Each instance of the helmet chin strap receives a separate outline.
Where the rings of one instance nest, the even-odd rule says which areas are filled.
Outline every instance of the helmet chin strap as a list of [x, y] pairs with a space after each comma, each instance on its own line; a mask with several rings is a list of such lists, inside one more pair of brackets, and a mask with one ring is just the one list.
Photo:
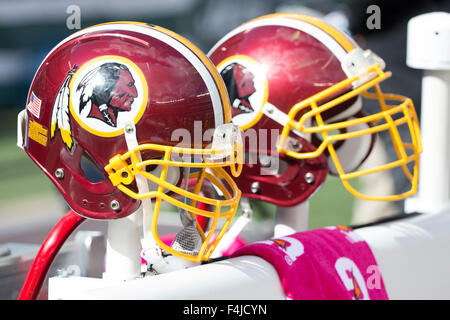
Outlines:
[[[151, 266], [151, 270], [156, 271], [157, 274], [173, 271], [195, 265], [195, 263], [172, 255], [164, 257], [161, 248], [159, 247], [154, 239], [153, 234], [151, 229], [153, 213], [152, 198], [145, 198], [141, 200], [142, 216], [142, 233], [141, 242], [142, 248], [140, 256], [146, 261], [147, 266]], [[124, 134], [128, 149], [128, 150], [132, 150], [138, 146], [135, 126], [133, 122], [128, 122], [125, 126]], [[140, 174], [136, 174], [135, 177], [138, 190], [141, 194], [149, 192], [149, 186], [146, 178]], [[139, 151], [137, 154], [139, 161], [143, 160]], [[189, 176], [189, 172], [187, 172], [187, 176]]]
[[[183, 226], [194, 225], [195, 225], [195, 221], [192, 220], [188, 212], [187, 212], [183, 209], [179, 208], [180, 216]], [[188, 191], [189, 177], [190, 173], [190, 169], [189, 167], [185, 167], [184, 169], [183, 167], [184, 190]], [[184, 199], [184, 203], [187, 204], [187, 198], [185, 195]]]
[[[155, 241], [151, 229], [153, 210], [151, 198], [145, 198], [141, 200], [142, 216], [142, 230], [141, 243], [142, 247], [141, 256], [147, 263], [156, 266], [163, 266], [167, 264], [164, 259], [160, 248]], [[138, 143], [136, 135], [136, 128], [133, 122], [128, 122], [125, 126], [124, 134], [128, 149], [128, 150], [132, 150], [138, 146]], [[145, 178], [140, 174], [136, 174], [135, 177], [138, 190], [141, 194], [149, 192], [149, 187]], [[142, 161], [140, 151], [137, 154], [139, 161]]]
[[27, 116], [26, 109], [24, 109], [18, 114], [17, 125], [17, 146], [22, 149], [24, 149], [24, 140], [26, 124], [27, 120]]
[[[289, 116], [285, 113], [272, 104], [268, 102], [266, 102], [262, 108], [262, 113], [279, 124], [283, 127], [287, 124], [289, 120]], [[307, 140], [310, 141], [310, 134], [304, 133], [292, 128], [291, 131], [298, 136]]]

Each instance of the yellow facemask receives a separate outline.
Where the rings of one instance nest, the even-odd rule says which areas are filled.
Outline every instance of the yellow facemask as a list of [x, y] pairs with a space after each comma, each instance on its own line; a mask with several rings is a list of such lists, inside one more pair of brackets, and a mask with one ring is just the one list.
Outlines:
[[[243, 148], [239, 128], [230, 124], [222, 125], [222, 130], [216, 130], [211, 147], [204, 149], [185, 148], [153, 144], [141, 144], [125, 153], [114, 156], [105, 168], [113, 185], [129, 196], [135, 199], [143, 199], [150, 198], [154, 200], [151, 230], [155, 241], [166, 252], [190, 261], [198, 262], [209, 258], [229, 226], [239, 203], [241, 193], [231, 177], [224, 169], [228, 167], [233, 176], [238, 176], [242, 170], [243, 156]], [[197, 222], [195, 226], [201, 236], [203, 243], [196, 254], [180, 252], [164, 243], [159, 235], [157, 228], [161, 205], [164, 201], [189, 214], [194, 221], [196, 215], [207, 217], [211, 221], [209, 230], [203, 230]], [[189, 180], [193, 186], [193, 190], [187, 190], [168, 181], [168, 176], [172, 169], [187, 168], [195, 172], [189, 173]], [[133, 191], [131, 185], [135, 180], [137, 174], [143, 176], [152, 187], [149, 192], [143, 193]], [[213, 186], [222, 199], [200, 194], [205, 183]], [[141, 160], [140, 154], [146, 151], [158, 152], [163, 155], [162, 158], [155, 159]], [[162, 169], [151, 172], [145, 171], [148, 166], [157, 167]], [[217, 233], [215, 233], [220, 221], [225, 221]], [[179, 185], [187, 184], [185, 180]], [[200, 202], [204, 205], [199, 207]]]
[[[384, 72], [379, 64], [373, 64], [363, 73], [355, 75], [297, 104], [289, 111], [287, 123], [283, 129], [277, 150], [297, 159], [313, 158], [318, 156], [323, 152], [327, 150], [333, 161], [337, 173], [347, 190], [355, 196], [367, 200], [378, 200], [391, 201], [400, 200], [412, 195], [417, 191], [419, 160], [419, 155], [422, 151], [418, 119], [411, 99], [395, 94], [386, 94], [381, 91], [379, 83], [391, 76], [391, 72]], [[383, 130], [390, 134], [397, 158], [397, 159], [388, 163], [371, 168], [345, 172], [344, 165], [338, 156], [334, 146], [336, 142], [382, 132]], [[403, 193], [384, 196], [363, 194], [355, 189], [349, 181], [353, 179], [393, 168], [401, 168], [410, 184], [410, 189]], [[365, 98], [377, 100], [380, 106], [380, 111], [375, 114], [332, 123], [327, 123], [323, 120], [322, 113], [360, 94]], [[320, 135], [322, 141], [314, 152], [303, 153], [292, 149], [287, 142], [290, 134], [298, 134], [298, 133], [306, 135], [313, 134]], [[398, 126], [407, 125], [410, 137], [409, 141], [404, 141], [399, 133]], [[333, 99], [331, 98], [352, 85], [353, 89]], [[342, 133], [342, 130], [353, 127], [359, 130], [352, 130]], [[411, 162], [412, 171], [407, 167]], [[327, 101], [321, 105], [319, 101]]]

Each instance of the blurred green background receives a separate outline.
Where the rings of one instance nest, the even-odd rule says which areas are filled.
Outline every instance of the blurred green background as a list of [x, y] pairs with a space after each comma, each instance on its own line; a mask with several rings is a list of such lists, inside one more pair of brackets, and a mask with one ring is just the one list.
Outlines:
[[[56, 189], [50, 181], [45, 175], [22, 150], [16, 146], [16, 137], [11, 135], [9, 136], [3, 136], [0, 140], [0, 147], [2, 151], [2, 155], [0, 159], [0, 167], [8, 169], [0, 171], [0, 181], [5, 182], [0, 184], [1, 203], [0, 208], [0, 225], [5, 222], [1, 220], [7, 217], [1, 213], [7, 213], [11, 214], [11, 210], [17, 211], [24, 207], [24, 202], [34, 203], [38, 200], [43, 200], [48, 199], [48, 206], [55, 200], [55, 208], [60, 208], [62, 202]], [[325, 183], [315, 196], [311, 199], [310, 206], [310, 228], [339, 224], [348, 225], [351, 219], [353, 202], [353, 196], [348, 193], [343, 187], [341, 181], [337, 178], [329, 176]], [[275, 213], [275, 206], [256, 201], [252, 201], [256, 220], [267, 219], [272, 219]], [[33, 213], [25, 212], [16, 212], [26, 220], [26, 215]], [[40, 211], [47, 208], [34, 208]]]
[[[72, 1], [34, 0], [10, 1], [0, 0], [0, 231], [13, 226], [12, 222], [33, 224], [43, 217], [57, 221], [66, 208], [64, 202], [49, 180], [16, 144], [16, 114], [24, 107], [29, 87], [35, 71], [46, 54], [60, 41], [77, 30], [69, 27], [74, 24], [72, 6], [79, 8], [81, 28], [108, 21], [128, 20], [141, 21], [159, 25], [177, 32], [190, 40], [206, 53], [226, 33], [245, 21], [269, 13], [287, 11], [303, 13], [321, 17], [331, 24], [355, 36], [360, 44], [382, 54], [391, 70], [404, 81], [386, 81], [386, 91], [397, 92], [410, 96], [417, 106], [420, 99], [420, 72], [407, 68], [405, 64], [406, 24], [409, 18], [420, 13], [448, 9], [448, 1], [416, 1], [405, 6], [404, 1], [324, 0], [294, 1], [290, 0], [185, 0], [94, 1], [82, 0]], [[310, 228], [339, 224], [347, 225], [351, 223], [355, 199], [344, 188], [337, 178], [329, 176], [323, 186], [310, 201]], [[368, 30], [366, 24], [367, 15], [366, 10], [369, 4], [379, 5], [382, 13], [382, 28], [378, 30]], [[259, 219], [271, 218], [275, 210], [274, 206], [253, 202]]]

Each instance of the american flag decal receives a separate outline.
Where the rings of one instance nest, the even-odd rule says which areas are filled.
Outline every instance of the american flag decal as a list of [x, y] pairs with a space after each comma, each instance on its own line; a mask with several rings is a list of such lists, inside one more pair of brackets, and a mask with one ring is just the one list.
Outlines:
[[27, 107], [30, 112], [36, 117], [39, 118], [40, 115], [41, 101], [34, 93], [32, 91], [30, 101]]

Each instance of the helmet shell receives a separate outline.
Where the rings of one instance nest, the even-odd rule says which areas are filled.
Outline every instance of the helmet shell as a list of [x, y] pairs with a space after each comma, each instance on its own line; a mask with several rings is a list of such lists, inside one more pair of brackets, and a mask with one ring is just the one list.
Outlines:
[[[139, 144], [149, 143], [192, 147], [204, 145], [202, 136], [205, 131], [230, 120], [230, 111], [223, 82], [211, 63], [195, 46], [181, 36], [160, 27], [138, 23], [123, 23], [98, 25], [82, 30], [65, 39], [52, 50], [40, 65], [32, 82], [27, 99], [27, 123], [25, 133], [24, 149], [34, 162], [40, 167], [56, 186], [72, 209], [83, 216], [96, 219], [111, 219], [124, 217], [136, 211], [141, 201], [129, 197], [113, 186], [104, 169], [114, 155], [127, 152], [128, 148], [124, 137], [124, 128], [131, 120], [136, 128], [136, 136]], [[94, 181], [83, 168], [84, 161], [91, 164], [103, 177]], [[183, 139], [180, 143], [179, 136], [173, 136], [175, 129], [185, 130], [193, 139]], [[158, 154], [146, 154], [146, 158], [158, 157]]]

